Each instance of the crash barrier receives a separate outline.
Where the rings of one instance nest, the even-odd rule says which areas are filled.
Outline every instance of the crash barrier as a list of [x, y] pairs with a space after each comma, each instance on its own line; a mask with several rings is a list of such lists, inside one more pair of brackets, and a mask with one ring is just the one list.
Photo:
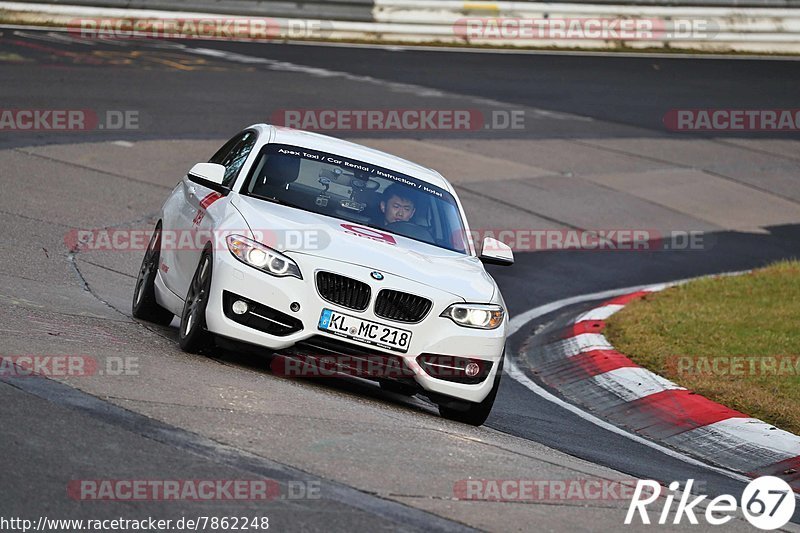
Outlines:
[[[203, 13], [271, 17], [283, 28], [299, 24], [315, 30], [301, 35], [283, 31], [280, 37], [343, 40], [367, 40], [385, 42], [430, 43], [516, 47], [599, 49], [629, 48], [650, 49], [690, 49], [702, 51], [736, 51], [778, 53], [800, 53], [800, 7], [735, 7], [607, 4], [600, 3], [488, 2], [465, 2], [453, 0], [320, 0], [293, 3], [240, 0], [217, 2], [204, 0], [69, 0], [73, 4], [125, 8], [100, 10], [97, 14], [115, 12], [133, 16], [134, 10], [146, 5], [148, 10], [165, 9]], [[42, 13], [67, 13], [71, 7], [60, 4], [39, 4], [26, 2], [0, 2], [0, 9], [32, 10]], [[800, 6], [800, 0], [762, 0], [767, 3], [780, 1]], [[173, 12], [160, 15], [168, 18], [178, 16]]]
[[596, 3], [492, 2], [461, 2], [446, 0], [375, 0], [375, 21], [394, 26], [397, 37], [401, 34], [419, 39], [427, 34], [430, 39], [441, 38], [450, 42], [462, 42], [480, 45], [530, 46], [590, 48], [684, 48], [718, 51], [728, 50], [778, 52], [800, 52], [800, 8], [633, 5]]
[[[148, 10], [212, 13], [231, 15], [240, 15], [314, 19], [323, 20], [339, 20], [372, 22], [373, 0], [297, 0], [293, 1], [271, 0], [65, 0], [54, 0], [47, 4], [63, 6], [69, 5]], [[24, 3], [42, 3], [34, 0], [20, 0]]]

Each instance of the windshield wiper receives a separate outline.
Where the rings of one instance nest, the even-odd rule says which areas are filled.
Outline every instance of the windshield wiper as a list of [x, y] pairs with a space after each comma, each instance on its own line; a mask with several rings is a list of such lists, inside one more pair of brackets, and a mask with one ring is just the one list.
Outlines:
[[270, 197], [263, 196], [251, 193], [249, 196], [272, 203], [305, 210], [305, 209], [297, 205], [278, 198]]

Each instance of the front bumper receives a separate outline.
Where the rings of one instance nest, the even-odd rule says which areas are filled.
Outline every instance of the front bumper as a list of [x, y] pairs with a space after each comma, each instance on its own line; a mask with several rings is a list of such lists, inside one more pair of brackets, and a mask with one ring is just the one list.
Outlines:
[[[214, 334], [281, 352], [315, 337], [335, 339], [346, 346], [352, 345], [354, 354], [366, 350], [399, 358], [414, 373], [411, 377], [422, 390], [473, 402], [481, 402], [491, 391], [499, 361], [502, 355], [506, 336], [506, 322], [495, 330], [481, 330], [462, 327], [439, 315], [450, 305], [463, 300], [447, 292], [389, 274], [381, 281], [372, 280], [369, 268], [302, 254], [293, 255], [305, 279], [274, 277], [241, 263], [225, 250], [215, 253], [212, 284], [206, 315], [207, 328]], [[404, 354], [351, 340], [346, 340], [317, 328], [322, 310], [326, 308], [361, 318], [410, 331], [412, 336], [408, 351]], [[319, 270], [338, 273], [368, 284], [372, 289], [372, 300], [366, 310], [358, 312], [323, 300], [315, 288], [315, 272]], [[281, 330], [279, 335], [267, 333], [226, 316], [223, 296], [226, 292], [241, 296], [281, 313], [272, 317], [283, 323], [289, 322], [280, 318], [282, 314], [303, 324], [300, 330]], [[372, 306], [376, 293], [385, 288], [422, 295], [433, 301], [433, 307], [424, 320], [418, 323], [393, 322], [375, 315]], [[422, 354], [465, 357], [492, 362], [491, 369], [481, 383], [461, 383], [432, 376], [417, 363], [417, 356]]]

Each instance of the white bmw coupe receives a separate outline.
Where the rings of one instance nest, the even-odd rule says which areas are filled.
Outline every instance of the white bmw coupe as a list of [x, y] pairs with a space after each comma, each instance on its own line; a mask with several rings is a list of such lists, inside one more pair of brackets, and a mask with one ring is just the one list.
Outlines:
[[197, 163], [172, 191], [162, 208], [135, 285], [132, 316], [165, 325], [178, 315], [180, 347], [197, 353], [219, 341], [241, 341], [281, 355], [282, 360], [334, 366], [336, 373], [377, 380], [384, 388], [402, 394], [422, 393], [436, 403], [442, 416], [475, 425], [483, 424], [493, 406], [502, 373], [508, 318], [502, 296], [482, 263], [513, 264], [511, 248], [491, 238], [484, 239], [478, 254], [454, 187], [436, 171], [370, 148], [317, 134], [260, 124], [249, 127], [227, 142], [207, 163]]

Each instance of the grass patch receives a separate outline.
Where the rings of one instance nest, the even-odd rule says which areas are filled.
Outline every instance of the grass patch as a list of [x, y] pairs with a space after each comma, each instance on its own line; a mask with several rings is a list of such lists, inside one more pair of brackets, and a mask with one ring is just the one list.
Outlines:
[[745, 275], [701, 279], [654, 294], [630, 304], [608, 320], [605, 334], [617, 350], [625, 354], [638, 364], [708, 398], [800, 435], [800, 261], [783, 261]]

